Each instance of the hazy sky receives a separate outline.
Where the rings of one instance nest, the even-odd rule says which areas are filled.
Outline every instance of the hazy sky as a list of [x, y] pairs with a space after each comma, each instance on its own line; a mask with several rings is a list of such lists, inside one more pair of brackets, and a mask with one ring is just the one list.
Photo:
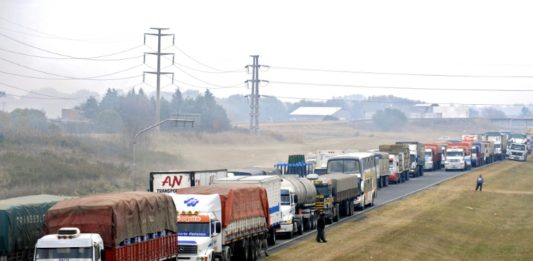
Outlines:
[[[45, 88], [54, 88], [65, 93], [73, 93], [82, 88], [103, 94], [107, 88], [126, 90], [142, 86], [148, 93], [155, 90], [155, 77], [147, 75], [146, 84], [142, 84], [142, 72], [154, 70], [156, 60], [147, 56], [148, 67], [143, 65], [142, 53], [156, 48], [155, 38], [147, 38], [147, 46], [143, 46], [143, 33], [150, 32], [149, 27], [168, 27], [176, 35], [174, 49], [171, 38], [164, 38], [165, 52], [176, 52], [174, 67], [169, 60], [164, 60], [165, 71], [175, 72], [175, 84], [183, 90], [191, 89], [204, 90], [208, 86], [216, 96], [223, 97], [233, 94], [250, 94], [243, 82], [249, 77], [243, 67], [251, 62], [249, 55], [258, 54], [260, 63], [272, 67], [261, 69], [260, 78], [271, 82], [260, 87], [261, 94], [285, 97], [326, 99], [335, 96], [361, 94], [366, 96], [390, 94], [403, 97], [441, 103], [496, 104], [533, 103], [533, 92], [453, 91], [459, 89], [533, 90], [533, 37], [531, 32], [533, 1], [277, 1], [176, 1], [48, 0], [0, 0], [0, 90], [15, 95], [25, 95], [27, 90], [39, 91]], [[118, 55], [88, 60], [63, 59], [69, 57], [94, 57], [134, 48], [139, 47]], [[163, 78], [163, 91], [172, 91], [177, 87], [167, 78]], [[511, 76], [506, 78], [484, 77], [439, 77], [434, 75]], [[445, 91], [380, 88], [375, 87], [450, 89]], [[317, 69], [326, 71], [287, 70], [282, 67]], [[120, 61], [105, 61], [101, 59], [137, 57]], [[400, 74], [375, 74], [353, 73], [362, 71]], [[98, 80], [130, 77], [136, 78], [118, 80]], [[95, 78], [76, 80], [66, 78]], [[330, 71], [351, 71], [342, 73]]]

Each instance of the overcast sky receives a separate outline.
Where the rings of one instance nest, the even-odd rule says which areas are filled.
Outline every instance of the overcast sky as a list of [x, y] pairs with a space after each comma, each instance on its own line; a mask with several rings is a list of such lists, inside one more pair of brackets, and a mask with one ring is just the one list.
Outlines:
[[[251, 62], [250, 54], [260, 55], [259, 62], [272, 67], [261, 69], [260, 78], [271, 82], [261, 85], [260, 94], [282, 97], [324, 99], [352, 94], [373, 95], [393, 95], [430, 102], [480, 104], [498, 104], [533, 103], [533, 92], [457, 91], [463, 89], [533, 90], [533, 37], [531, 32], [533, 3], [529, 1], [291, 1], [286, 0], [252, 1], [200, 1], [24, 0], [0, 0], [0, 90], [12, 95], [26, 95], [28, 90], [46, 94], [45, 88], [54, 88], [65, 93], [73, 93], [82, 88], [103, 94], [107, 88], [126, 90], [142, 87], [149, 93], [155, 90], [155, 77], [147, 75], [146, 84], [142, 84], [142, 71], [154, 71], [155, 59], [148, 56], [144, 67], [141, 55], [156, 48], [155, 38], [147, 37], [147, 45], [143, 46], [143, 33], [152, 32], [149, 27], [169, 27], [166, 32], [176, 34], [174, 49], [171, 37], [163, 40], [165, 52], [175, 52], [175, 66], [168, 60], [162, 61], [166, 71], [175, 72], [175, 86], [168, 77], [162, 80], [163, 91], [195, 89], [202, 91], [208, 86], [217, 97], [225, 97], [232, 94], [250, 94], [243, 82], [249, 77], [243, 67]], [[69, 57], [95, 57], [129, 49], [121, 54], [88, 60], [63, 59]], [[323, 71], [288, 70], [283, 67], [303, 69], [319, 69]], [[108, 59], [137, 57], [117, 62]], [[373, 72], [394, 74], [369, 74], [352, 72]], [[396, 88], [423, 88], [429, 90], [395, 89]], [[84, 81], [64, 78], [92, 78]], [[514, 76], [499, 78], [478, 76]], [[441, 77], [435, 75], [451, 75], [455, 77]], [[477, 77], [456, 77], [461, 75], [469, 75]]]

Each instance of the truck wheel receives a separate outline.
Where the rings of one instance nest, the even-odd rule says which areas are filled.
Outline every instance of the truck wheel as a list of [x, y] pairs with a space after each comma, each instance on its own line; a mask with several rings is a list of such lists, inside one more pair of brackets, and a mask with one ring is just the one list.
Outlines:
[[249, 257], [251, 261], [254, 261], [258, 259], [258, 246], [256, 238], [252, 237], [253, 238], [250, 238], [249, 252], [250, 251]]
[[231, 261], [232, 257], [232, 247], [227, 247], [224, 252], [223, 252], [221, 257], [222, 261]]

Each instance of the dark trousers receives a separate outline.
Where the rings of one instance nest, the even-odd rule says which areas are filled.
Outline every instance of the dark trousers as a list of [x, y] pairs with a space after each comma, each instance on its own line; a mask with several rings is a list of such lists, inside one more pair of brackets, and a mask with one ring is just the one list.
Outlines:
[[479, 191], [482, 191], [482, 188], [483, 184], [481, 183], [477, 183], [476, 188], [476, 192], [479, 188]]
[[317, 232], [316, 241], [319, 242], [327, 242], [325, 238], [325, 230], [322, 228], [317, 228]]

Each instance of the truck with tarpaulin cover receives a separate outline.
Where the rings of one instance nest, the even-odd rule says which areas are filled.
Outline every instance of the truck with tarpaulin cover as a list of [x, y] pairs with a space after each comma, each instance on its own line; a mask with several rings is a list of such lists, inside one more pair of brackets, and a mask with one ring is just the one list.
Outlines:
[[280, 193], [281, 185], [282, 180], [280, 176], [276, 175], [267, 175], [263, 176], [236, 176], [224, 178], [216, 179], [213, 184], [227, 184], [225, 183], [233, 184], [251, 184], [258, 185], [266, 189], [267, 193], [269, 207], [270, 223], [269, 230], [268, 241], [270, 245], [274, 245], [276, 240], [276, 232], [280, 229], [282, 220], [283, 218], [281, 210], [281, 197]]
[[36, 244], [34, 260], [51, 260], [134, 261], [168, 260], [177, 258], [178, 250], [176, 228], [176, 208], [172, 199], [169, 195], [149, 192], [122, 192], [116, 193], [99, 194], [61, 201], [48, 210], [45, 216], [44, 227], [45, 236], [39, 239]]
[[389, 158], [389, 163], [394, 165], [389, 168], [393, 169], [392, 173], [389, 177], [389, 182], [400, 183], [409, 180], [409, 172], [411, 164], [411, 160], [409, 148], [409, 145], [405, 144], [383, 144], [379, 146], [379, 151], [386, 152], [394, 156]]
[[320, 175], [313, 174], [308, 176], [314, 183], [317, 192], [315, 205], [317, 211], [322, 211], [325, 215], [327, 223], [337, 222], [342, 216], [350, 216], [354, 214], [354, 202], [357, 196], [361, 195], [361, 191], [357, 184], [360, 184], [360, 180], [356, 175], [336, 174], [328, 174]]
[[425, 159], [425, 153], [424, 144], [414, 141], [399, 141], [401, 142], [396, 142], [396, 144], [407, 144], [409, 147], [410, 156], [411, 160], [410, 170], [409, 172], [411, 177], [416, 177], [423, 176], [424, 171]]
[[24, 261], [33, 259], [34, 249], [36, 241], [44, 235], [43, 228], [45, 214], [53, 205], [62, 200], [68, 199], [69, 197], [42, 194], [40, 195], [34, 195], [4, 199], [0, 201], [0, 261]]
[[244, 260], [256, 260], [267, 246], [268, 228], [270, 224], [268, 198], [266, 189], [258, 185], [248, 184], [215, 184], [208, 186], [191, 187], [178, 190], [176, 194], [170, 194], [174, 200], [178, 214], [179, 246], [180, 259], [191, 260], [233, 260], [237, 259]]
[[487, 141], [492, 141], [494, 144], [494, 155], [495, 160], [501, 160], [505, 159], [507, 151], [507, 140], [506, 135], [505, 135], [500, 132], [496, 132], [492, 131], [494, 132], [486, 132], [484, 136]]
[[212, 184], [216, 178], [223, 178], [228, 176], [226, 169], [216, 169], [214, 170], [190, 170], [168, 171], [156, 171], [150, 172], [149, 189], [150, 192], [163, 193], [175, 193], [177, 189], [195, 186], [204, 186]]

